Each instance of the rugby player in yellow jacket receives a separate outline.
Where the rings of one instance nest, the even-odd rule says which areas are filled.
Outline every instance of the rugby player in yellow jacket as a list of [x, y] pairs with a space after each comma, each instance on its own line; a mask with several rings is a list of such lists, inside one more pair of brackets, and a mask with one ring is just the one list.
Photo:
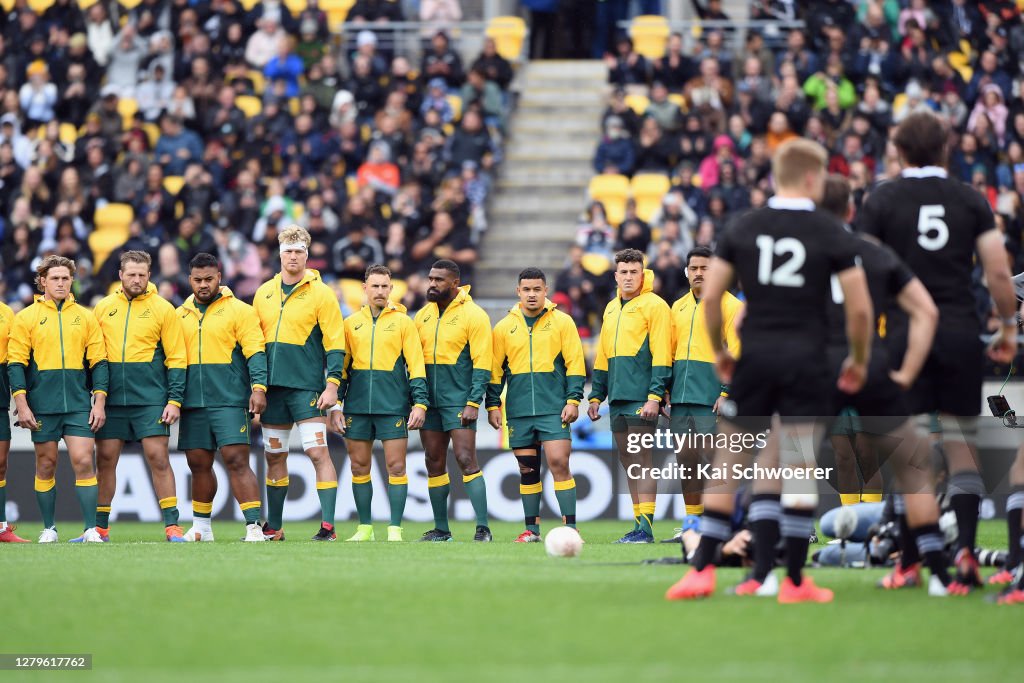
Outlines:
[[539, 516], [542, 491], [540, 451], [542, 445], [553, 477], [555, 493], [564, 525], [576, 528], [576, 486], [569, 467], [571, 444], [570, 424], [578, 419], [586, 375], [582, 344], [578, 331], [571, 317], [562, 312], [549, 300], [545, 274], [538, 268], [525, 268], [519, 275], [517, 290], [520, 302], [494, 327], [492, 369], [486, 404], [489, 422], [496, 430], [502, 427], [501, 391], [507, 382], [507, 391], [504, 411], [508, 422], [509, 444], [518, 462], [521, 476], [520, 490], [527, 529], [514, 541], [520, 543], [539, 542], [541, 538]]
[[254, 305], [265, 338], [268, 370], [267, 406], [261, 418], [267, 466], [266, 480], [268, 519], [264, 532], [268, 540], [283, 541], [283, 509], [289, 486], [287, 458], [292, 427], [297, 424], [302, 447], [314, 466], [322, 515], [321, 529], [312, 538], [317, 541], [336, 540], [334, 525], [338, 478], [327, 444], [326, 410], [336, 405], [343, 371], [345, 350], [343, 321], [338, 300], [331, 288], [323, 283], [318, 271], [305, 268], [312, 238], [305, 229], [293, 224], [279, 233], [281, 272], [258, 289], [254, 297]]
[[[672, 374], [670, 378], [670, 423], [673, 434], [690, 434], [692, 438], [715, 434], [718, 405], [727, 394], [727, 387], [719, 382], [715, 370], [715, 355], [710, 345], [701, 299], [703, 284], [713, 253], [708, 247], [697, 246], [687, 254], [686, 275], [691, 290], [672, 305]], [[667, 542], [681, 542], [684, 531], [698, 529], [699, 517], [703, 513], [701, 483], [695, 476], [681, 480], [686, 510], [680, 532]], [[723, 317], [723, 337], [731, 353], [738, 358], [740, 342], [735, 329], [736, 318], [744, 305], [729, 292], [725, 292], [722, 299]], [[701, 452], [710, 456], [714, 454], [713, 440], [702, 446], [689, 440], [676, 453], [678, 463], [695, 473]]]
[[654, 273], [643, 268], [643, 254], [636, 249], [625, 249], [615, 254], [617, 295], [606, 307], [603, 317], [588, 409], [590, 420], [597, 421], [601, 402], [608, 399], [610, 420], [621, 464], [625, 470], [634, 508], [635, 527], [616, 542], [623, 543], [652, 543], [657, 483], [649, 474], [653, 459], [650, 449], [637, 448], [637, 444], [627, 447], [629, 433], [652, 432], [655, 428], [671, 370], [671, 314], [667, 303], [653, 292]]
[[176, 311], [181, 324], [188, 364], [177, 446], [185, 452], [192, 475], [193, 526], [185, 535], [187, 541], [214, 541], [210, 516], [218, 482], [213, 472], [214, 452], [219, 449], [229, 476], [230, 485], [246, 521], [245, 542], [262, 542], [266, 540], [260, 522], [260, 494], [256, 476], [249, 464], [250, 414], [261, 414], [265, 408], [267, 379], [265, 345], [257, 317], [251, 306], [235, 298], [229, 288], [221, 286], [221, 268], [216, 258], [209, 253], [199, 253], [189, 263], [189, 280], [193, 293]]
[[344, 414], [339, 410], [332, 412], [332, 428], [344, 432], [352, 471], [352, 489], [360, 524], [349, 541], [373, 541], [374, 537], [371, 517], [372, 487], [370, 468], [373, 442], [378, 438], [383, 446], [388, 476], [388, 493], [391, 515], [387, 541], [402, 541], [402, 519], [407, 499], [408, 485], [406, 462], [409, 429], [419, 429], [424, 423], [428, 400], [422, 347], [415, 325], [403, 305], [388, 301], [392, 290], [391, 273], [387, 267], [375, 264], [366, 269], [363, 287], [368, 303], [345, 321], [346, 368], [343, 386]]
[[143, 251], [128, 251], [121, 255], [119, 275], [121, 286], [113, 293], [101, 300], [94, 311], [103, 333], [110, 372], [110, 384], [107, 402], [107, 421], [97, 433], [97, 470], [99, 489], [97, 529], [106, 542], [109, 538], [109, 519], [116, 486], [116, 467], [125, 441], [139, 441], [151, 471], [154, 489], [159, 500], [167, 541], [185, 542], [179, 520], [174, 475], [169, 462], [168, 444], [171, 425], [178, 421], [184, 392], [186, 360], [184, 342], [178, 317], [172, 304], [159, 296], [150, 280], [151, 257]]
[[450, 441], [476, 516], [477, 525], [474, 541], [491, 542], [492, 535], [488, 526], [486, 486], [476, 456], [476, 420], [491, 374], [492, 343], [490, 321], [485, 311], [473, 302], [469, 294], [470, 285], [460, 286], [460, 268], [452, 261], [443, 258], [433, 264], [428, 275], [427, 305], [414, 317], [424, 353], [429, 405], [421, 435], [426, 457], [429, 495], [436, 527], [425, 533], [420, 541], [443, 542], [452, 540], [448, 522], [449, 477], [446, 470], [447, 448]]
[[11, 437], [10, 420], [7, 416], [10, 411], [10, 390], [7, 372], [8, 339], [14, 317], [13, 311], [4, 303], [0, 301], [0, 401], [5, 417], [0, 419], [0, 543], [9, 542], [17, 543], [29, 541], [16, 535], [14, 526], [8, 524], [6, 517], [6, 480], [7, 464], [10, 447]]
[[59, 439], [64, 439], [76, 477], [76, 492], [84, 520], [84, 534], [71, 542], [103, 542], [96, 525], [97, 483], [93, 461], [94, 433], [103, 426], [109, 377], [102, 334], [93, 313], [76, 302], [71, 291], [76, 265], [71, 259], [53, 255], [45, 257], [37, 268], [37, 285], [42, 292], [33, 303], [15, 316], [8, 344], [8, 374], [20, 425], [31, 430], [36, 453], [35, 491], [45, 525], [38, 542], [49, 543], [59, 541], [54, 519], [56, 498], [55, 479]]

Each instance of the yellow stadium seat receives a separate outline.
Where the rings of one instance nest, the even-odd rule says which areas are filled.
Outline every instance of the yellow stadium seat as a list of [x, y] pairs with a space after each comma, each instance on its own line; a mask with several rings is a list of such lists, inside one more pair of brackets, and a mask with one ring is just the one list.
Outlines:
[[235, 102], [236, 106], [242, 111], [247, 118], [252, 118], [260, 114], [262, 110], [262, 104], [259, 98], [246, 95], [236, 97]]
[[582, 256], [581, 260], [581, 264], [584, 270], [593, 275], [598, 276], [602, 275], [608, 271], [611, 267], [611, 263], [607, 257], [601, 254], [591, 253], [587, 253]]
[[629, 181], [624, 175], [602, 174], [592, 178], [589, 184], [588, 192], [591, 199], [600, 202], [604, 205], [606, 215], [609, 225], [618, 226], [622, 222], [625, 216], [625, 205], [630, 192]]
[[307, 7], [307, 0], [284, 0], [283, 3], [287, 8], [293, 17], [298, 17]]
[[89, 234], [88, 239], [89, 246], [93, 253], [94, 264], [93, 264], [94, 272], [97, 272], [111, 253], [116, 249], [122, 246], [127, 240], [129, 236], [127, 228], [123, 230], [115, 230], [95, 231]]
[[660, 206], [665, 195], [670, 190], [670, 181], [666, 175], [653, 173], [636, 174], [631, 181], [632, 195], [636, 202], [637, 217], [648, 223]]
[[639, 116], [643, 116], [651, 102], [647, 96], [638, 94], [627, 94], [624, 99], [625, 103]]
[[294, 117], [299, 115], [301, 111], [301, 104], [299, 98], [293, 97], [288, 100], [288, 105], [289, 113]]
[[899, 93], [894, 96], [892, 107], [892, 112], [895, 114], [901, 110], [905, 107], [908, 99], [907, 93]]
[[457, 121], [461, 120], [463, 104], [461, 97], [458, 95], [451, 94], [446, 96], [446, 99], [451, 107], [453, 114], [453, 120]]
[[393, 289], [390, 295], [389, 300], [396, 303], [400, 303], [402, 299], [408, 291], [408, 285], [405, 280], [393, 279], [392, 284]]
[[258, 4], [259, 0], [238, 0], [242, 6], [246, 11], [250, 11]]
[[41, 15], [55, 3], [55, 0], [28, 0], [27, 4], [30, 9], [37, 14]]
[[0, 0], [0, 7], [6, 12], [10, 13], [13, 9], [17, 0]]
[[673, 103], [677, 105], [683, 113], [688, 113], [688, 107], [685, 98], [682, 94], [674, 93], [668, 95], [668, 100]]
[[485, 35], [495, 41], [496, 52], [508, 61], [516, 61], [521, 57], [523, 43], [527, 33], [526, 23], [522, 18], [515, 16], [501, 16], [491, 19], [485, 31]]
[[142, 0], [118, 0], [119, 4], [126, 9], [130, 10], [135, 8], [140, 4]]
[[964, 54], [960, 52], [952, 52], [947, 55], [949, 63], [953, 68], [958, 69], [961, 67], [966, 66], [969, 62], [968, 57]]
[[359, 192], [357, 177], [354, 175], [350, 175], [346, 177], [346, 190], [349, 197], [353, 196]]
[[248, 78], [252, 81], [254, 90], [257, 95], [262, 95], [265, 88], [265, 79], [264, 75], [260, 70], [252, 69], [247, 72]]
[[66, 144], [72, 145], [77, 141], [78, 135], [78, 129], [71, 123], [61, 123], [59, 127], [59, 139]]
[[347, 17], [348, 13], [355, 4], [355, 0], [321, 0], [318, 7], [327, 14], [328, 28], [331, 33], [340, 33], [342, 25]]
[[157, 124], [148, 122], [143, 124], [143, 130], [146, 134], [151, 147], [155, 147], [161, 135], [161, 130]]
[[181, 190], [186, 180], [181, 176], [166, 176], [163, 181], [163, 187], [172, 195], [177, 196]]
[[96, 4], [100, 0], [78, 0], [78, 5], [81, 10], [84, 11], [88, 10], [92, 5]]
[[633, 41], [635, 51], [648, 59], [658, 59], [664, 56], [666, 51], [667, 41], [671, 32], [669, 25], [665, 17], [654, 15], [642, 15], [634, 18], [630, 27], [630, 35]]
[[960, 74], [964, 81], [969, 83], [973, 77], [973, 68], [968, 65], [964, 65], [960, 67], [954, 67], [959, 74]]
[[694, 172], [691, 177], [691, 186], [697, 188], [701, 188], [703, 183], [702, 176], [698, 173]]
[[124, 97], [118, 100], [117, 108], [119, 113], [122, 117], [123, 128], [127, 129], [131, 127], [133, 118], [138, 110], [138, 103], [134, 98]]
[[365, 297], [361, 281], [350, 279], [342, 279], [340, 282], [340, 293], [347, 306], [353, 311], [357, 311], [362, 307]]
[[115, 203], [108, 203], [96, 209], [94, 215], [95, 232], [118, 231], [123, 231], [127, 240], [127, 231], [134, 217], [134, 212], [131, 204]]

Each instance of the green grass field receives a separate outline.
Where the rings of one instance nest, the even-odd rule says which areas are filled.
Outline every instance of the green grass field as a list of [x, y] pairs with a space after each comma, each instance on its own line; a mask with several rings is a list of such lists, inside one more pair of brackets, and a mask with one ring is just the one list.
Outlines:
[[[288, 542], [255, 546], [234, 541], [244, 532], [241, 523], [215, 522], [216, 544], [176, 545], [161, 542], [158, 525], [114, 524], [114, 543], [101, 546], [0, 546], [3, 608], [0, 653], [93, 653], [92, 672], [0, 673], [0, 680], [294, 682], [299, 681], [509, 681], [736, 681], [1013, 680], [1013, 662], [1019, 664], [1022, 609], [989, 605], [980, 594], [961, 599], [932, 600], [920, 591], [887, 595], [872, 587], [879, 570], [812, 570], [817, 582], [837, 590], [834, 604], [779, 607], [773, 600], [720, 596], [698, 603], [667, 603], [663, 591], [681, 575], [682, 566], [640, 565], [642, 559], [673, 555], [679, 546], [617, 546], [609, 543], [624, 531], [624, 522], [592, 522], [582, 526], [587, 543], [580, 559], [548, 559], [541, 544], [514, 545], [509, 542], [521, 529], [517, 524], [494, 524], [495, 544], [472, 544], [469, 524], [454, 525], [457, 544], [318, 544], [305, 540], [317, 530], [315, 523], [289, 523]], [[984, 522], [979, 542], [989, 547], [1006, 547], [1002, 523]], [[719, 590], [738, 581], [739, 570], [720, 571]], [[426, 528], [410, 524], [405, 537], [414, 538]], [[64, 523], [63, 539], [78, 525]]]

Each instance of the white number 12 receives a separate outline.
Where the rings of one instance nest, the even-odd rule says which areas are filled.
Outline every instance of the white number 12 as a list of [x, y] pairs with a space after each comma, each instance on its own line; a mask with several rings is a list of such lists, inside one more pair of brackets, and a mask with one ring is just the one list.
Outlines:
[[[768, 235], [759, 235], [756, 239], [756, 244], [760, 252], [759, 257], [758, 278], [759, 284], [786, 287], [802, 287], [805, 281], [804, 276], [798, 272], [806, 261], [806, 250], [803, 244], [797, 238], [787, 237], [777, 240]], [[790, 257], [773, 270], [773, 259], [774, 255]]]

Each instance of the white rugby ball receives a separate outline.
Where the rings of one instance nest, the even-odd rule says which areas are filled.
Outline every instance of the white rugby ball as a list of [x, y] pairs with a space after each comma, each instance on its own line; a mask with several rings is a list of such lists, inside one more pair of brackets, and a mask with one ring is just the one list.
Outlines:
[[579, 555], [582, 549], [583, 541], [578, 531], [570, 527], [562, 526], [553, 529], [545, 535], [545, 546], [547, 554], [552, 557], [575, 557]]

